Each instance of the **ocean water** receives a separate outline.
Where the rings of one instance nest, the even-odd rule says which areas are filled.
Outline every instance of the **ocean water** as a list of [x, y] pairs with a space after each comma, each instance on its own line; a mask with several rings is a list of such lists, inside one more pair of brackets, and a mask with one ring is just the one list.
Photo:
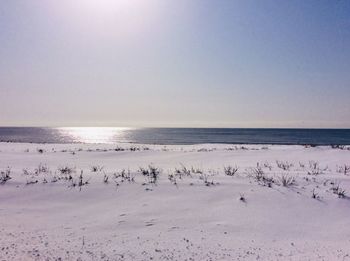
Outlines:
[[0, 127], [0, 142], [7, 142], [49, 143], [101, 143], [110, 144], [119, 142], [124, 143], [162, 144], [166, 145], [175, 144], [191, 144], [214, 143], [237, 144], [297, 144], [330, 145], [334, 144], [345, 145], [350, 145], [350, 129], [270, 129], [226, 128], [125, 128], [103, 127], [85, 127], [63, 128], [20, 127]]

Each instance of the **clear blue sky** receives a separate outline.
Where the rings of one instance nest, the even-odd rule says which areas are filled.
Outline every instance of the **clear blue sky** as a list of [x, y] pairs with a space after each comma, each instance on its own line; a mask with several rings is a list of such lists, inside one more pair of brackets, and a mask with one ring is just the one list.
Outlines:
[[194, 127], [350, 127], [350, 1], [300, 1], [168, 0], [59, 0], [1, 0], [0, 8], [0, 125], [5, 126], [185, 126]]

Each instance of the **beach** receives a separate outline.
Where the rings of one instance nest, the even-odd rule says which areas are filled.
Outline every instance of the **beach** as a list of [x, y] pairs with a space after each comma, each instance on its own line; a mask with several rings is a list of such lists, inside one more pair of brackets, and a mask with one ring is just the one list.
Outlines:
[[211, 144], [185, 145], [100, 144], [60, 144], [0, 143], [0, 169], [2, 178], [0, 188], [0, 260], [350, 260], [350, 175], [348, 167], [350, 163], [350, 146], [251, 145]]
[[0, 7], [0, 261], [229, 261], [233, 260], [294, 261], [350, 261], [350, 1], [297, 1], [137, 0], [78, 0], [42, 1], [2, 0]]

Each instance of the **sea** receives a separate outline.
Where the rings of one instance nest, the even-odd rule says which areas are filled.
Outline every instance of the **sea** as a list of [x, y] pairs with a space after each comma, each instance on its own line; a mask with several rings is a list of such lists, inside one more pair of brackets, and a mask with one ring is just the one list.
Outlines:
[[154, 144], [168, 145], [177, 144], [203, 144], [207, 143], [236, 144], [257, 144], [316, 145], [350, 145], [350, 129], [302, 129], [252, 128], [143, 128], [99, 127], [60, 127], [56, 128], [42, 127], [0, 127], [0, 142], [42, 143], [79, 143], [102, 144], [125, 143]]

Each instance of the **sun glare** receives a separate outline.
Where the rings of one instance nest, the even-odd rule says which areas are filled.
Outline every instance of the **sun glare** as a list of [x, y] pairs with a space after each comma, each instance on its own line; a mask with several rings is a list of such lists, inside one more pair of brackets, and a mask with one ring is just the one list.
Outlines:
[[83, 0], [85, 1], [80, 1], [81, 3], [81, 7], [84, 8], [89, 8], [96, 11], [102, 10], [107, 11], [105, 12], [111, 11], [116, 8], [131, 8], [136, 6], [134, 5], [141, 5], [147, 1], [129, 0]]
[[54, 12], [60, 16], [64, 16], [66, 25], [77, 30], [76, 32], [80, 34], [88, 33], [97, 39], [101, 35], [116, 36], [119, 40], [124, 39], [131, 35], [145, 34], [153, 28], [157, 15], [157, 8], [154, 1], [128, 0], [79, 0], [75, 1], [66, 1], [60, 6], [64, 7], [59, 10], [53, 6]]
[[[93, 16], [100, 15], [115, 15], [124, 17], [128, 15], [130, 19], [135, 18], [138, 16], [144, 16], [151, 6], [152, 1], [130, 0], [83, 0], [85, 1], [79, 0], [81, 1], [76, 1], [76, 7], [85, 14], [85, 12]], [[105, 18], [104, 16], [100, 18]]]
[[88, 143], [113, 143], [115, 142], [124, 135], [125, 131], [130, 128], [112, 127], [66, 127], [58, 129], [64, 134], [72, 137], [75, 142]]

